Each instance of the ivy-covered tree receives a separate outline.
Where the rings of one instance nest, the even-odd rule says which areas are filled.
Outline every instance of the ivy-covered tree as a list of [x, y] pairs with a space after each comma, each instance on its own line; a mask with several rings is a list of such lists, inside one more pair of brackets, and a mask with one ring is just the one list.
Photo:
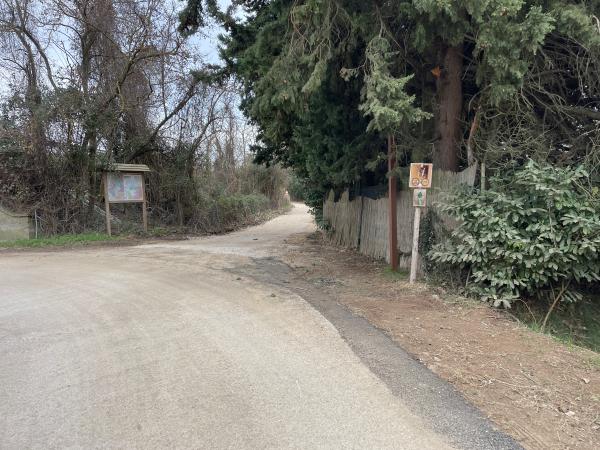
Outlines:
[[[244, 8], [244, 15], [218, 13], [226, 28], [222, 51], [228, 70], [244, 83], [243, 109], [259, 128], [262, 145], [257, 151], [259, 161], [282, 160], [320, 188], [344, 186], [369, 177], [382, 181], [385, 171], [378, 165], [388, 132], [397, 135], [399, 161], [432, 160], [441, 169], [454, 170], [484, 158], [492, 168], [509, 160], [531, 158], [563, 164], [585, 161], [599, 164], [600, 76], [600, 1], [533, 0], [405, 0], [383, 1], [341, 0], [242, 0], [233, 3]], [[371, 176], [367, 168], [380, 169]]]

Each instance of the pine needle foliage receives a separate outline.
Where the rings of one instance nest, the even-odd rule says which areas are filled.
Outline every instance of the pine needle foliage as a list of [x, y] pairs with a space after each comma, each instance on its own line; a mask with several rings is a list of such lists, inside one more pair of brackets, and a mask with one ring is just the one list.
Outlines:
[[[600, 1], [532, 0], [411, 0], [372, 2], [357, 0], [239, 0], [233, 3], [242, 11], [214, 14], [226, 26], [221, 48], [227, 71], [244, 83], [243, 110], [259, 129], [261, 144], [255, 149], [259, 162], [280, 162], [292, 168], [316, 190], [342, 189], [350, 185], [384, 183], [387, 175], [382, 160], [388, 133], [395, 133], [401, 165], [415, 160], [436, 162], [437, 153], [456, 153], [454, 170], [477, 160], [485, 160], [492, 171], [529, 158], [559, 166], [586, 163], [594, 175], [600, 166], [600, 18]], [[441, 129], [446, 125], [444, 111], [450, 101], [459, 116], [445, 144], [441, 145]], [[449, 78], [459, 79], [452, 96], [443, 95]], [[450, 50], [459, 56], [453, 67], [446, 57]], [[205, 14], [208, 3], [191, 0], [187, 3], [201, 5]]]

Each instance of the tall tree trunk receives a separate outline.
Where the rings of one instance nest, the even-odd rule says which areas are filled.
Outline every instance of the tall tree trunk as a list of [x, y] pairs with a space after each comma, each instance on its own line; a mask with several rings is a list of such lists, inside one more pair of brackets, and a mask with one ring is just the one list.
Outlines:
[[21, 42], [25, 51], [27, 58], [25, 69], [27, 84], [25, 97], [29, 113], [29, 120], [27, 125], [29, 134], [29, 154], [34, 162], [36, 170], [45, 177], [47, 144], [46, 140], [45, 127], [40, 114], [42, 103], [42, 96], [38, 81], [37, 63], [31, 46], [23, 33], [18, 32], [17, 36]]
[[436, 168], [454, 171], [458, 171], [459, 152], [462, 132], [461, 117], [463, 103], [462, 86], [462, 77], [463, 65], [462, 46], [449, 47], [445, 46], [441, 50], [440, 59], [443, 70], [437, 80], [437, 96], [438, 108], [436, 112], [436, 140], [433, 161]]
[[94, 220], [94, 212], [97, 201], [97, 177], [96, 164], [97, 142], [97, 135], [95, 132], [91, 134], [88, 146], [88, 165], [87, 169], [88, 175], [89, 197], [89, 201], [87, 215], [87, 226], [93, 226]]
[[90, 85], [92, 61], [92, 51], [97, 39], [97, 32], [90, 27], [87, 8], [82, 8], [80, 12], [83, 25], [81, 37], [81, 50], [80, 73], [85, 113], [84, 126], [85, 130], [82, 145], [82, 151], [86, 162], [82, 167], [82, 180], [83, 190], [88, 192], [88, 206], [84, 222], [86, 227], [92, 226], [94, 221], [94, 211], [96, 204], [96, 162], [97, 140], [97, 121], [93, 116], [96, 111], [92, 111], [92, 107], [93, 102], [90, 95]]

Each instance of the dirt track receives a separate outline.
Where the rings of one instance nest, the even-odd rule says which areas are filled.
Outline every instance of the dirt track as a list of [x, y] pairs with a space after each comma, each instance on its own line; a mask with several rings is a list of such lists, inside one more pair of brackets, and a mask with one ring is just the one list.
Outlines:
[[[442, 383], [433, 379], [418, 388], [433, 392], [422, 402], [436, 402], [436, 394], [452, 398], [446, 407], [458, 430], [478, 429], [459, 436], [434, 427], [431, 420], [416, 412], [411, 401], [402, 398], [368, 365], [383, 361], [378, 349], [356, 349], [369, 336], [379, 338], [380, 332], [362, 322], [353, 325], [351, 314], [329, 308], [347, 322], [344, 339], [334, 325], [296, 293], [302, 288], [288, 288], [277, 256], [291, 248], [284, 240], [292, 234], [309, 232], [314, 228], [305, 207], [298, 206], [290, 213], [266, 224], [223, 236], [129, 247], [84, 249], [49, 252], [7, 253], [0, 255], [0, 447], [13, 449], [74, 447], [85, 448], [416, 448], [509, 448], [514, 443], [493, 431], [490, 425]], [[403, 381], [409, 386], [432, 375], [408, 358], [402, 367], [386, 369], [396, 380], [404, 366], [415, 372]], [[388, 358], [402, 351], [386, 340]], [[365, 362], [365, 351], [373, 361]]]

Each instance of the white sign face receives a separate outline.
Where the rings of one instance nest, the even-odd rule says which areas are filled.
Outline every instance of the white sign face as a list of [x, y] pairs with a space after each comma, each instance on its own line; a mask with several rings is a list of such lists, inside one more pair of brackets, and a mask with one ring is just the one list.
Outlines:
[[143, 177], [141, 174], [123, 173], [116, 173], [108, 173], [106, 179], [107, 184], [108, 200], [110, 202], [118, 203], [123, 202], [144, 202], [144, 192]]
[[416, 207], [426, 207], [427, 201], [427, 190], [425, 189], [414, 189], [413, 192], [413, 206]]

